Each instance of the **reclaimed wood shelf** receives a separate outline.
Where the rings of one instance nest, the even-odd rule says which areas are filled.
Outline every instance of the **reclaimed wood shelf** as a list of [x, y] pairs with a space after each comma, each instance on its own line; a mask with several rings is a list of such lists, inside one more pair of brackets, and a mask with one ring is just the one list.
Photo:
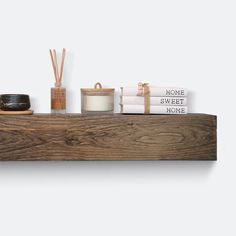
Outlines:
[[216, 160], [216, 116], [204, 114], [172, 115], [124, 115], [120, 114], [88, 116], [77, 114], [56, 115], [50, 114], [36, 114], [32, 115], [12, 115], [0, 116], [0, 161], [15, 161], [22, 160], [26, 161], [41, 160]]

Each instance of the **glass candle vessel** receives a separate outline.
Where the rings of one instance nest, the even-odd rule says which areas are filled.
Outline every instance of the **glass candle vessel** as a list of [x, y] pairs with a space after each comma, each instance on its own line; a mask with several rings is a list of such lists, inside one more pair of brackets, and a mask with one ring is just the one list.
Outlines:
[[65, 114], [66, 112], [66, 89], [61, 87], [53, 87], [55, 88], [51, 88], [51, 113], [61, 114]]
[[102, 88], [102, 86], [100, 83], [96, 83], [94, 87], [95, 88], [82, 88], [81, 91], [81, 112], [84, 114], [96, 114], [113, 113], [114, 109], [114, 89], [112, 88]]

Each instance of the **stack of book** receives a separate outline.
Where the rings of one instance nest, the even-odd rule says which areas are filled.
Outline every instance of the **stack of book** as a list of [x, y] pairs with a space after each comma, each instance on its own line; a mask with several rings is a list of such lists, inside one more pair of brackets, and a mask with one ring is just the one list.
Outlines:
[[[121, 90], [120, 103], [121, 109], [121, 113], [139, 113], [162, 114], [187, 114], [187, 90], [183, 88], [160, 87], [156, 87], [148, 86], [148, 100], [145, 93], [138, 94], [137, 87], [122, 87]], [[148, 106], [148, 110], [146, 107], [144, 106]]]

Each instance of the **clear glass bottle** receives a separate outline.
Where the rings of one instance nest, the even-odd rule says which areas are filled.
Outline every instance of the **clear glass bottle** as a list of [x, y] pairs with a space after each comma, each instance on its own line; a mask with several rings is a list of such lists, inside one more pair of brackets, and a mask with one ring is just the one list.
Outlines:
[[66, 89], [60, 86], [56, 86], [53, 88], [51, 88], [51, 113], [58, 114], [65, 114], [66, 112]]

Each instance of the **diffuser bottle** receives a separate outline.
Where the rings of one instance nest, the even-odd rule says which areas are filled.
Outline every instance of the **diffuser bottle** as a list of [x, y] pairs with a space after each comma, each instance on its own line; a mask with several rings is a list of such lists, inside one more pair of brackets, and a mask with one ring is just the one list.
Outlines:
[[51, 89], [51, 113], [61, 114], [65, 114], [66, 112], [66, 89], [60, 86], [56, 86], [52, 88]]
[[52, 62], [53, 69], [55, 78], [55, 87], [51, 88], [51, 113], [61, 114], [65, 114], [66, 112], [66, 89], [61, 86], [61, 85], [63, 70], [65, 55], [65, 49], [63, 49], [62, 54], [61, 64], [60, 68], [60, 72], [59, 73], [57, 62], [57, 58], [55, 48], [54, 50], [50, 50], [50, 54]]

